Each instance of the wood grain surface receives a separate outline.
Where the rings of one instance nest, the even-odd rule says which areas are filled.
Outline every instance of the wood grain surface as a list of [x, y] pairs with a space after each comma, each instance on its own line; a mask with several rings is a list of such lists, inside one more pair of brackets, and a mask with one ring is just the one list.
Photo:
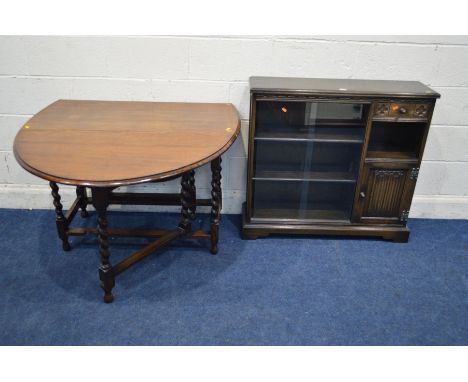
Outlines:
[[237, 137], [240, 130], [240, 123], [237, 111], [232, 104], [136, 102], [59, 100], [41, 111], [29, 120], [20, 130], [14, 142], [14, 151], [16, 159], [27, 171], [50, 181], [73, 185], [104, 187], [134, 184], [169, 178], [198, 167], [217, 157], [227, 150]]

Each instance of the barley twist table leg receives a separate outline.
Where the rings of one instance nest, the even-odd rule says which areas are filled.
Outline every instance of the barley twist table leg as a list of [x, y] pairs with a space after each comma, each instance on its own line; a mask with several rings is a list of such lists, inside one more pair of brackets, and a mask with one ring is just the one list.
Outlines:
[[87, 195], [86, 188], [82, 186], [77, 186], [76, 189], [76, 193], [77, 197], [79, 200], [79, 204], [81, 211], [81, 217], [85, 218], [89, 216], [89, 214], [87, 210], [86, 211], [87, 205]]
[[53, 202], [55, 209], [57, 230], [59, 238], [62, 240], [62, 246], [64, 251], [72, 250], [68, 240], [67, 229], [68, 231], [68, 223], [63, 213], [63, 207], [61, 203], [61, 198], [59, 193], [59, 189], [58, 185], [54, 182], [50, 182], [49, 184], [52, 190], [51, 193], [53, 198]]
[[110, 255], [109, 248], [107, 226], [107, 208], [109, 204], [109, 198], [110, 190], [102, 188], [93, 188], [92, 191], [93, 204], [96, 209], [98, 217], [98, 235], [100, 259], [99, 275], [102, 289], [104, 290], [104, 302], [109, 303], [113, 301], [113, 297], [112, 290], [115, 285], [115, 276], [109, 259]]
[[182, 204], [181, 213], [181, 219], [179, 225], [182, 228], [187, 232], [191, 231], [190, 215], [189, 210], [191, 206], [192, 202], [192, 194], [190, 182], [190, 174], [191, 173], [187, 172], [182, 175], [181, 182], [181, 206]]
[[211, 227], [210, 231], [211, 237], [211, 254], [218, 254], [219, 226], [221, 215], [220, 215], [222, 199], [221, 180], [221, 156], [211, 161], [212, 182], [211, 183], [212, 189], [211, 194], [212, 198], [211, 219]]
[[190, 217], [191, 220], [194, 220], [196, 216], [196, 196], [195, 175], [195, 171], [191, 170], [189, 174], [189, 183], [191, 194], [191, 201], [189, 209]]

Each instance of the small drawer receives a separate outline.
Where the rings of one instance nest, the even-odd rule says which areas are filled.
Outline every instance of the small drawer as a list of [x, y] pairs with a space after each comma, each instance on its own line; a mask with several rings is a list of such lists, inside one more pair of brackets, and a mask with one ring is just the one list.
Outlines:
[[404, 119], [427, 119], [429, 111], [429, 104], [401, 103], [377, 103], [375, 109], [374, 114], [374, 118]]

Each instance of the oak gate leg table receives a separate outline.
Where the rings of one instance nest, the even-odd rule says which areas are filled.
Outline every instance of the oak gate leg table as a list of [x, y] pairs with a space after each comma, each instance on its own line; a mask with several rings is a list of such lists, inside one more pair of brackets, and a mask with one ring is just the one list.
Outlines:
[[[28, 171], [50, 182], [55, 210], [58, 235], [65, 251], [70, 251], [69, 236], [92, 234], [98, 235], [100, 259], [99, 275], [105, 303], [112, 302], [116, 276], [154, 251], [181, 237], [211, 240], [211, 253], [216, 254], [218, 250], [218, 233], [222, 203], [221, 184], [221, 156], [237, 138], [240, 130], [240, 122], [236, 109], [230, 104], [97, 101], [60, 100], [45, 108], [29, 120], [19, 131], [14, 142], [15, 157], [22, 167]], [[107, 209], [111, 204], [150, 205], [181, 205], [181, 217], [178, 226], [171, 230], [108, 228]], [[155, 240], [114, 266], [110, 261], [108, 236], [128, 236], [151, 237]], [[181, 193], [139, 193], [113, 192], [117, 187], [152, 182], [166, 181], [181, 177]], [[207, 163], [211, 164], [211, 199], [196, 199], [195, 169]], [[210, 231], [192, 230], [191, 221], [195, 218], [196, 206], [211, 206]], [[82, 218], [88, 216], [87, 207], [91, 203], [97, 211], [97, 228], [73, 228], [69, 225], [80, 209]], [[64, 213], [57, 183], [75, 186], [77, 197], [68, 211]], [[87, 188], [91, 189], [91, 195], [87, 195]]]

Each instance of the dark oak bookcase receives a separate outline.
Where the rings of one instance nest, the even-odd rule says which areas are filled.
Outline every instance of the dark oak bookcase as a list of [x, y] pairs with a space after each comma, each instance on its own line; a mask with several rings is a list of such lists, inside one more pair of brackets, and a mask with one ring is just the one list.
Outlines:
[[242, 235], [245, 240], [276, 233], [282, 233], [380, 236], [395, 241], [406, 242], [410, 234], [406, 224], [424, 147], [435, 102], [440, 95], [419, 82], [257, 77], [250, 78], [251, 95], [247, 190], [247, 199], [243, 209]]

